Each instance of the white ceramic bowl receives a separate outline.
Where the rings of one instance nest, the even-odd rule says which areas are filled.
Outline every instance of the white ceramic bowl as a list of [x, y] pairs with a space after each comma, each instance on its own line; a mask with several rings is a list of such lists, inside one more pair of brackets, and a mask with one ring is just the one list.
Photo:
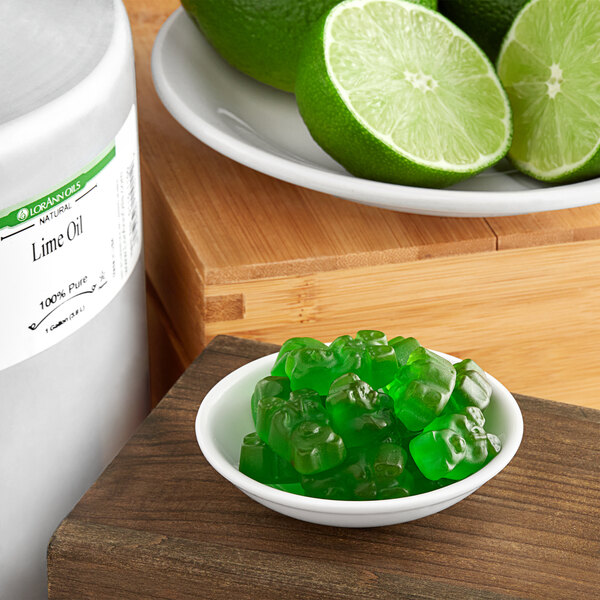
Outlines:
[[[249, 363], [229, 374], [209, 391], [198, 410], [195, 426], [198, 443], [206, 459], [219, 473], [251, 498], [271, 509], [297, 519], [325, 525], [345, 527], [370, 527], [396, 524], [421, 518], [440, 511], [460, 501], [500, 472], [511, 460], [519, 447], [523, 433], [523, 422], [520, 410], [514, 398], [507, 389], [494, 378], [488, 375], [493, 390], [492, 399], [486, 411], [486, 431], [496, 434], [501, 439], [503, 446], [499, 454], [475, 474], [438, 490], [405, 498], [365, 501], [328, 500], [297, 495], [272, 488], [256, 481], [239, 472], [238, 467], [240, 449], [243, 437], [254, 429], [250, 407], [250, 400], [255, 384], [269, 373], [277, 354], [272, 354]], [[454, 363], [461, 360], [442, 353], [437, 353]]]

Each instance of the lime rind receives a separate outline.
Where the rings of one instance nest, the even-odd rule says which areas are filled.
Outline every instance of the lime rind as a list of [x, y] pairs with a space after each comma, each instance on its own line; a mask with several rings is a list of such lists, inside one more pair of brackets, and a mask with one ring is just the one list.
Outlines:
[[[496, 162], [505, 155], [510, 145], [512, 130], [511, 112], [508, 99], [496, 76], [493, 66], [477, 46], [460, 30], [444, 17], [418, 5], [400, 0], [348, 0], [332, 8], [326, 20], [323, 35], [327, 73], [338, 93], [354, 117], [368, 131], [395, 152], [412, 162], [431, 169], [467, 174], [472, 174]], [[405, 36], [398, 36], [398, 32], [411, 33]]]
[[549, 0], [533, 0], [520, 11], [505, 38], [500, 51], [497, 66], [499, 76], [507, 92], [512, 106], [515, 132], [509, 158], [523, 172], [543, 181], [554, 182], [572, 181], [600, 174], [600, 5], [598, 1], [574, 0], [568, 3]]

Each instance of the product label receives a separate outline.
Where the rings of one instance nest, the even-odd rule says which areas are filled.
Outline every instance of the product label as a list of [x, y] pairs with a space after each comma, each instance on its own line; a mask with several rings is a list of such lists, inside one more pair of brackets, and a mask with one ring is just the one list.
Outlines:
[[83, 170], [46, 195], [27, 201], [0, 214], [0, 370], [24, 360], [48, 348], [65, 338], [91, 320], [115, 297], [133, 270], [141, 251], [141, 205], [136, 110], [133, 106], [123, 126], [116, 136], [113, 144]]

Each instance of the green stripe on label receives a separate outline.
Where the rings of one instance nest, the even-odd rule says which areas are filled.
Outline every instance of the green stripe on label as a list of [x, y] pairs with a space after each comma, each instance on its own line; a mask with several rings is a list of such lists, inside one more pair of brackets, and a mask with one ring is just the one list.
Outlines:
[[85, 187], [88, 182], [92, 179], [109, 164], [116, 154], [115, 145], [109, 151], [86, 171], [82, 173], [72, 180], [50, 193], [30, 203], [17, 208], [12, 211], [8, 214], [0, 218], [0, 229], [7, 227], [12, 227], [20, 225], [40, 215], [67, 200], [75, 195]]

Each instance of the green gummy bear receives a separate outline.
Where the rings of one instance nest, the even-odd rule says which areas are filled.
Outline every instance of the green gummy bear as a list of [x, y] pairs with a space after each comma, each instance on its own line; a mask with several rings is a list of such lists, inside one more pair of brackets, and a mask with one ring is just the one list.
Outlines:
[[405, 338], [401, 336], [398, 336], [389, 341], [389, 346], [393, 347], [399, 367], [405, 365], [408, 361], [410, 354], [422, 345], [413, 337]]
[[348, 451], [348, 456], [342, 464], [335, 468], [319, 474], [301, 477], [301, 484], [308, 495], [315, 497], [342, 500], [370, 500], [402, 497], [414, 494], [414, 478], [404, 468], [407, 456], [406, 450], [389, 442], [372, 447], [353, 448]]
[[367, 374], [366, 381], [371, 384], [374, 389], [379, 389], [384, 387], [392, 381], [398, 370], [398, 363], [394, 349], [388, 345], [372, 345], [367, 348], [366, 365], [367, 363]]
[[342, 439], [330, 426], [326, 421], [319, 422], [315, 421], [304, 421], [297, 426], [292, 434], [291, 440], [292, 456], [291, 461], [297, 471], [303, 474], [313, 474], [328, 470], [340, 464], [346, 458], [346, 449]]
[[266, 443], [260, 438], [256, 432], [252, 432], [244, 437], [240, 452], [239, 471], [257, 481], [268, 484], [279, 483], [288, 483], [299, 482], [300, 476], [290, 463], [284, 460], [270, 449]]
[[443, 411], [449, 399], [455, 384], [456, 372], [452, 364], [448, 361], [423, 347], [419, 347], [411, 353], [407, 363], [397, 373], [393, 381], [385, 389], [394, 400], [395, 414], [409, 430], [415, 431], [421, 430]]
[[353, 449], [348, 452], [347, 460], [336, 468], [321, 474], [301, 477], [301, 484], [308, 495], [319, 498], [343, 500], [371, 500], [376, 498], [377, 491], [375, 482], [372, 477], [364, 451]]
[[364, 446], [381, 440], [394, 423], [393, 404], [391, 398], [385, 394], [379, 393], [353, 373], [349, 373], [340, 377], [333, 382], [325, 402], [325, 406], [331, 421], [332, 427], [343, 439], [346, 447]]
[[361, 341], [368, 345], [388, 345], [386, 334], [382, 332], [377, 330], [359, 330], [356, 335], [356, 339]]
[[405, 449], [399, 445], [391, 443], [382, 443], [376, 450], [373, 456], [373, 474], [377, 489], [377, 499], [386, 499], [404, 497], [418, 493], [415, 486], [415, 480], [413, 475], [407, 468], [408, 455]]
[[[477, 471], [501, 450], [501, 441], [494, 435], [484, 431], [485, 420], [481, 410], [474, 406], [470, 406], [455, 414], [445, 414], [433, 420], [422, 433], [410, 442], [410, 452], [422, 473], [429, 479], [438, 479], [442, 477], [454, 480], [461, 480]], [[443, 443], [447, 445], [446, 449], [442, 447]]]
[[[311, 473], [332, 468], [344, 460], [346, 451], [341, 437], [333, 431], [319, 394], [312, 390], [298, 390], [291, 393], [289, 400], [276, 397], [259, 398], [257, 409], [256, 429], [259, 436], [278, 455], [292, 464], [299, 473]], [[307, 450], [310, 443], [310, 452]]]
[[431, 480], [424, 476], [416, 464], [410, 452], [409, 451], [405, 469], [411, 474], [413, 478], [414, 494], [418, 494], [425, 493], [439, 489], [455, 482], [453, 480], [442, 478], [435, 480]]
[[349, 334], [336, 338], [329, 348], [333, 354], [337, 362], [339, 374], [353, 373], [362, 378], [366, 372], [366, 344], [360, 340], [352, 338]]
[[339, 374], [351, 372], [356, 374], [374, 388], [379, 389], [388, 384], [393, 378], [398, 368], [396, 355], [392, 347], [388, 345], [386, 336], [381, 332], [373, 330], [360, 330], [355, 339], [348, 335], [340, 336], [331, 344], [330, 348], [338, 362]]
[[287, 377], [275, 376], [267, 376], [259, 381], [256, 385], [251, 398], [251, 411], [254, 422], [256, 425], [256, 417], [258, 402], [260, 398], [273, 397], [279, 397], [288, 400], [291, 392], [289, 379]]
[[410, 441], [409, 447], [411, 455], [422, 474], [430, 480], [437, 480], [443, 478], [447, 478], [449, 474], [464, 458], [466, 454], [466, 443], [463, 437], [448, 428], [438, 431], [430, 431], [422, 433]]
[[273, 367], [271, 371], [271, 375], [278, 376], [286, 376], [285, 366], [288, 355], [292, 352], [305, 348], [325, 349], [328, 347], [323, 342], [309, 337], [293, 337], [285, 341], [281, 347]]
[[308, 388], [316, 391], [321, 395], [326, 395], [334, 379], [341, 374], [338, 361], [331, 350], [326, 347], [324, 349], [314, 348], [304, 348], [289, 353], [286, 360], [285, 371], [290, 380], [291, 390]]
[[278, 397], [263, 397], [259, 399], [257, 406], [256, 430], [261, 439], [271, 447], [281, 457], [290, 462], [292, 458], [291, 437], [294, 430], [301, 422], [308, 420], [323, 420], [327, 419], [320, 397], [316, 392], [309, 390], [300, 390], [291, 393], [289, 399]]
[[381, 482], [400, 477], [404, 471], [407, 459], [407, 452], [402, 446], [391, 443], [382, 443], [377, 448], [373, 456], [373, 471], [375, 479]]
[[466, 359], [454, 365], [457, 373], [455, 386], [449, 401], [444, 412], [455, 413], [468, 406], [475, 406], [481, 410], [485, 410], [489, 404], [492, 393], [492, 388], [486, 377], [485, 373], [472, 359]]

